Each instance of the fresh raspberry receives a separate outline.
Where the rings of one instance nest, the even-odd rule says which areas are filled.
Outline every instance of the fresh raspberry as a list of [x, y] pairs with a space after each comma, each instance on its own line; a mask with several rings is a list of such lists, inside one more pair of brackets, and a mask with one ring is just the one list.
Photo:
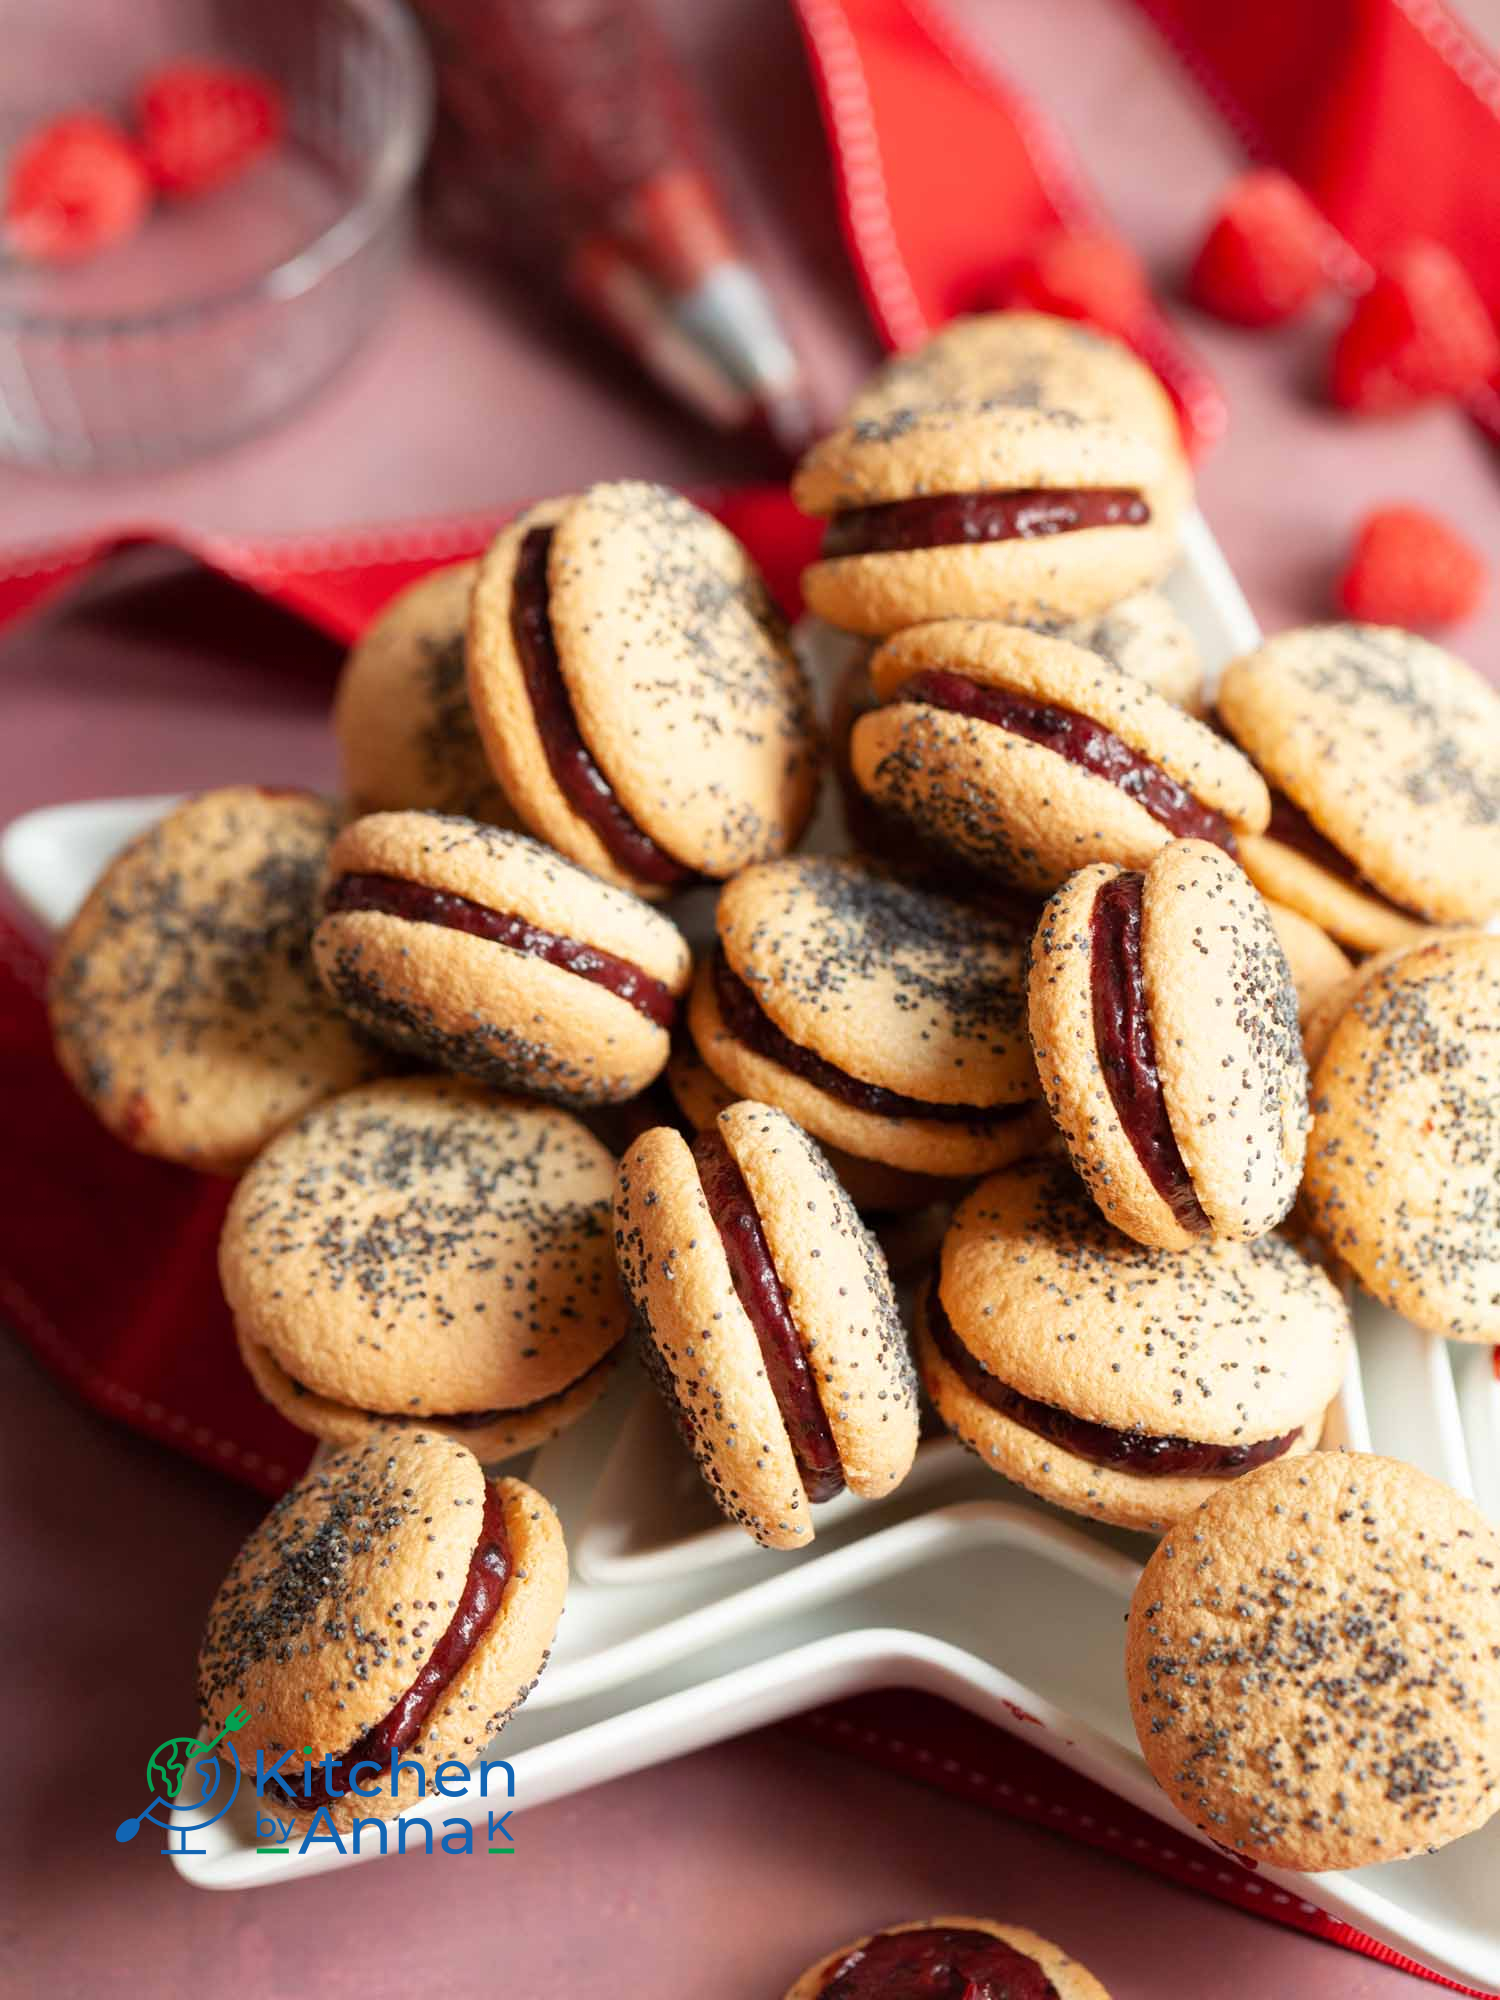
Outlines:
[[1457, 623], [1473, 614], [1483, 598], [1487, 580], [1485, 563], [1479, 553], [1442, 519], [1416, 507], [1392, 506], [1371, 511], [1359, 527], [1348, 566], [1336, 585], [1337, 605], [1351, 618], [1421, 631]]
[[136, 103], [143, 155], [154, 182], [164, 193], [180, 197], [199, 195], [226, 184], [279, 141], [284, 121], [282, 95], [274, 83], [252, 70], [187, 60], [155, 71], [142, 85]]
[[1356, 304], [1333, 349], [1329, 388], [1334, 402], [1350, 410], [1376, 413], [1399, 410], [1429, 399], [1460, 396], [1480, 385], [1500, 368], [1500, 341], [1487, 311], [1462, 265], [1442, 245], [1418, 240], [1392, 255]]
[[60, 118], [37, 130], [16, 149], [10, 161], [4, 204], [5, 242], [13, 254], [36, 262], [77, 262], [127, 238], [140, 226], [150, 202], [150, 183], [138, 152], [120, 127], [99, 114], [83, 113]]
[[1149, 285], [1139, 260], [1127, 244], [1107, 233], [1058, 230], [1051, 233], [1015, 271], [1006, 292], [1011, 304], [1085, 322], [1126, 338], [1138, 329], [1149, 303]]
[[1323, 250], [1327, 232], [1319, 215], [1294, 181], [1277, 170], [1250, 171], [1230, 183], [1213, 224], [1200, 247], [1188, 277], [1188, 293], [1196, 305], [1220, 318], [1247, 327], [1265, 327], [1285, 321], [1303, 309], [1324, 287]]

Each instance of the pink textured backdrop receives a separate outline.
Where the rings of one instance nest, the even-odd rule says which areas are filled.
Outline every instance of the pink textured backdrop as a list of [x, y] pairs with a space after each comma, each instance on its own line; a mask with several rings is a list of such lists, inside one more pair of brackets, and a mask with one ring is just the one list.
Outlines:
[[[517, 1818], [518, 1854], [500, 1864], [414, 1859], [259, 1895], [213, 1898], [186, 1890], [150, 1852], [115, 1847], [111, 1830], [137, 1797], [142, 1749], [191, 1713], [192, 1657], [206, 1600], [258, 1507], [252, 1498], [77, 1410], [13, 1348], [0, 1345], [9, 1762], [0, 1913], [0, 1987], [18, 1993], [400, 1994], [420, 1983], [459, 1993], [775, 1997], [815, 1953], [886, 1918], [963, 1907], [1011, 1915], [1063, 1941], [1123, 2000], [1155, 1993], [1392, 1996], [1423, 1991], [1405, 1978], [1159, 1884], [1114, 1861], [769, 1734]], [[230, 532], [287, 531], [470, 508], [627, 471], [681, 481], [763, 476], [769, 468], [656, 400], [584, 331], [520, 308], [499, 284], [425, 260], [410, 273], [389, 323], [346, 376], [291, 426], [228, 457], [149, 481], [82, 484], [0, 471], [0, 543], [144, 515]], [[323, 650], [266, 612], [180, 576], [163, 584], [152, 558], [0, 647], [0, 816], [64, 798], [258, 778], [327, 779]], [[1450, 412], [1366, 430], [1321, 409], [1310, 392], [1322, 328], [1257, 339], [1194, 322], [1189, 327], [1230, 393], [1234, 430], [1202, 477], [1202, 501], [1265, 624], [1317, 617], [1356, 512], [1384, 498], [1433, 503], [1493, 544], [1495, 465]], [[673, 0], [666, 10], [711, 98], [718, 148], [748, 232], [831, 408], [872, 355], [824, 189], [823, 144], [790, 20], [766, 0]], [[1233, 159], [1228, 140], [1128, 10], [1107, 0], [1056, 0], [1048, 7], [954, 5], [1063, 122], [1120, 222], [1163, 276], [1182, 262]], [[1493, 605], [1457, 643], [1487, 665], [1500, 628]], [[176, 636], [207, 613], [221, 622], [211, 647]]]

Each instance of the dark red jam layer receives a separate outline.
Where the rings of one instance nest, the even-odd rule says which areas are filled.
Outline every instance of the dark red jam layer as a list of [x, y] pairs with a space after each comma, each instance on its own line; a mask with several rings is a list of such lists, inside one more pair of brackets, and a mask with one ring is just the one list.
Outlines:
[[791, 1039], [765, 1014], [748, 985], [738, 978], [720, 945], [714, 955], [715, 992], [726, 1026], [738, 1040], [832, 1096], [872, 1115], [895, 1118], [916, 1117], [987, 1130], [1008, 1121], [1031, 1108], [1023, 1104], [984, 1107], [923, 1101], [855, 1078]]
[[1121, 1430], [1079, 1418], [1068, 1411], [1023, 1395], [986, 1369], [963, 1344], [953, 1328], [934, 1281], [926, 1305], [927, 1324], [937, 1349], [966, 1386], [988, 1405], [1030, 1431], [1095, 1465], [1146, 1476], [1217, 1476], [1243, 1473], [1283, 1455], [1300, 1435], [1300, 1428], [1282, 1436], [1244, 1445], [1222, 1445], [1179, 1437], [1153, 1435], [1136, 1428]]
[[1103, 487], [1097, 489], [1029, 489], [932, 495], [841, 511], [831, 521], [821, 548], [825, 558], [1017, 539], [1037, 539], [1089, 528], [1147, 523], [1151, 510], [1139, 490]]
[[1134, 750], [1106, 726], [1067, 708], [971, 679], [956, 671], [934, 668], [901, 684], [896, 700], [920, 702], [995, 725], [1042, 746], [1115, 785], [1144, 808], [1176, 837], [1206, 840], [1232, 853], [1235, 847], [1233, 830], [1224, 815], [1203, 803], [1159, 765]]
[[517, 916], [496, 911], [460, 895], [399, 878], [370, 873], [348, 873], [331, 883], [324, 902], [328, 912], [377, 911], [410, 921], [456, 929], [540, 959], [607, 989], [664, 1029], [670, 1030], [677, 1015], [677, 1001], [666, 985], [631, 962], [602, 949], [550, 933]]
[[844, 1489], [844, 1475], [836, 1444], [753, 1201], [741, 1171], [717, 1131], [700, 1133], [691, 1145], [708, 1208], [720, 1236], [737, 1296], [755, 1330], [770, 1387], [785, 1425], [799, 1473], [810, 1502], [827, 1501]]
[[839, 1960], [821, 1989], [820, 2000], [1057, 2000], [1056, 1989], [1037, 1961], [1000, 1939], [982, 1931], [954, 1927], [880, 1933]]
[[1160, 1077], [1145, 994], [1141, 958], [1142, 875], [1128, 871], [1103, 884], [1096, 896], [1090, 920], [1092, 1013], [1097, 1053], [1115, 1111], [1147, 1176], [1182, 1227], [1196, 1233], [1207, 1233], [1210, 1224], [1197, 1196], [1170, 1123]]
[[327, 1767], [331, 1784], [321, 1764], [307, 1781], [308, 1791], [291, 1780], [299, 1805], [325, 1806], [349, 1790], [348, 1771], [365, 1759], [388, 1771], [392, 1753], [404, 1752], [415, 1741], [436, 1703], [466, 1664], [496, 1614], [511, 1571], [511, 1558], [504, 1525], [503, 1502], [487, 1485], [480, 1535], [460, 1597], [448, 1627], [409, 1687], [383, 1719]]
[[585, 744], [560, 667], [549, 609], [548, 568], [553, 529], [533, 528], [522, 539], [512, 586], [511, 626], [527, 692], [552, 776], [576, 813], [592, 828], [618, 866], [638, 879], [664, 887], [676, 887], [694, 879], [693, 872], [668, 855], [630, 816]]

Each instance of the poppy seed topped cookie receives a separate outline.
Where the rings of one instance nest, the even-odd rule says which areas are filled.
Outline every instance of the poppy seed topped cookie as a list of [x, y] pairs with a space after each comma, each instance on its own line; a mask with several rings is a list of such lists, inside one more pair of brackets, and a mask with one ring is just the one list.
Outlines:
[[1228, 1486], [1172, 1530], [1141, 1574], [1130, 1613], [1126, 1665], [1135, 1728], [1150, 1771], [1182, 1814], [1209, 1837], [1255, 1862], [1308, 1871], [1353, 1868], [1434, 1850], [1484, 1824], [1500, 1805], [1500, 1539], [1473, 1505], [1410, 1464], [1364, 1454], [1328, 1452], [1267, 1466]]
[[472, 602], [468, 639], [469, 691], [488, 757], [527, 829], [596, 874], [654, 900], [700, 878], [722, 879], [748, 863], [786, 852], [799, 840], [816, 802], [823, 753], [808, 683], [764, 583], [742, 545], [716, 521], [664, 486], [621, 480], [530, 509], [500, 535], [483, 559]]
[[343, 1095], [318, 1109], [266, 1149], [237, 1189], [220, 1235], [219, 1270], [245, 1362], [262, 1393], [297, 1426], [334, 1443], [353, 1442], [383, 1423], [450, 1432], [487, 1462], [536, 1445], [571, 1424], [599, 1395], [626, 1327], [608, 1232], [615, 1161], [586, 1128], [563, 1110], [503, 1099], [456, 1079], [431, 1077], [387, 1082]]
[[111, 862], [57, 946], [50, 977], [49, 1008], [58, 1060], [105, 1126], [136, 1150], [231, 1175], [241, 1170], [269, 1138], [321, 1098], [382, 1073], [389, 1062], [342, 1014], [319, 986], [310, 947], [320, 873], [340, 820], [333, 803], [300, 791], [240, 786], [205, 793], [174, 809]]
[[818, 857], [763, 864], [736, 877], [719, 895], [717, 948], [699, 969], [689, 1008], [689, 1027], [704, 1063], [735, 1091], [778, 1104], [819, 1140], [907, 1172], [958, 1177], [983, 1172], [1042, 1143], [1048, 1130], [1025, 1025], [1024, 944], [1010, 924], [947, 898], [929, 895], [866, 863]]
[[941, 616], [1068, 619], [1095, 613], [1163, 575], [1175, 557], [1177, 526], [1190, 485], [1168, 399], [1148, 370], [1120, 344], [1059, 319], [1018, 313], [957, 321], [914, 353], [887, 364], [854, 400], [843, 425], [806, 454], [793, 481], [793, 496], [802, 511], [830, 519], [821, 558], [803, 574], [809, 607], [835, 626], [876, 635]]
[[[1094, 617], [1031, 627], [1097, 654], [1195, 716], [1202, 711], [1202, 675], [1197, 649], [1189, 630], [1162, 592], [1147, 588]], [[878, 705], [869, 669], [874, 642], [856, 642], [834, 685], [830, 731], [832, 760], [849, 837], [857, 847], [893, 863], [910, 863], [918, 837], [915, 828], [894, 812], [885, 812], [861, 790], [853, 775], [849, 744], [855, 722]], [[932, 862], [951, 876], [957, 871], [953, 853], [934, 847]]]
[[[356, 1817], [390, 1817], [418, 1798], [417, 1763], [430, 1784], [443, 1761], [456, 1758], [475, 1771], [488, 1742], [529, 1693], [547, 1660], [567, 1585], [567, 1559], [557, 1515], [541, 1494], [514, 1478], [487, 1483], [476, 1459], [462, 1446], [431, 1434], [379, 1432], [323, 1460], [284, 1496], [242, 1547], [210, 1608], [198, 1661], [198, 1699], [204, 1736], [216, 1735], [233, 1707], [247, 1714], [235, 1740], [244, 1765], [263, 1759], [266, 1805], [306, 1821], [321, 1809], [345, 1831]], [[392, 1790], [393, 1758], [403, 1765], [399, 1789]]]
[[465, 561], [436, 569], [398, 593], [372, 621], [348, 655], [336, 692], [333, 717], [346, 795], [355, 814], [412, 808], [451, 812], [503, 826], [516, 823], [487, 759], [473, 717], [466, 686], [465, 632], [477, 561]]
[[1273, 788], [1274, 809], [1264, 837], [1244, 847], [1244, 864], [1263, 891], [1307, 915], [1347, 947], [1368, 952], [1418, 941], [1426, 923], [1481, 923], [1500, 907], [1500, 698], [1474, 671], [1438, 646], [1404, 631], [1368, 625], [1336, 624], [1283, 632], [1226, 669], [1218, 697], [1218, 715]]
[[915, 1378], [885, 1259], [817, 1148], [791, 1119], [763, 1103], [733, 1103], [690, 1144], [672, 1127], [656, 1128], [639, 1137], [619, 1164], [613, 1224], [619, 1268], [640, 1328], [645, 1359], [720, 1507], [766, 1547], [798, 1548], [814, 1540], [811, 1507], [845, 1489], [875, 1499], [894, 1491], [911, 1467], [918, 1436]]
[[1043, 1090], [1073, 1162], [1111, 1223], [1142, 1243], [1178, 1250], [1203, 1235], [1254, 1238], [1273, 1228], [1289, 1211], [1300, 1182], [1308, 1127], [1307, 1080], [1295, 987], [1266, 905], [1240, 868], [1217, 848], [1195, 840], [1164, 846], [1141, 873], [1098, 863], [1076, 873], [1048, 902], [1032, 940], [1028, 988], [1030, 1033]]
[[926, 1298], [916, 1346], [921, 1378], [946, 1426], [994, 1469], [1052, 1502], [1090, 1518], [1159, 1531], [1228, 1481], [1269, 1460], [1313, 1451], [1342, 1378], [1352, 1337], [1348, 1311], [1330, 1279], [1284, 1238], [1200, 1239], [1178, 1252], [1144, 1248], [1107, 1224], [1064, 1161], [1023, 1162], [985, 1180], [959, 1208], [942, 1249], [937, 1279]]
[[920, 1921], [894, 1924], [828, 1954], [805, 1972], [788, 1991], [784, 2000], [939, 2000], [939, 1996], [953, 1996], [953, 2000], [1109, 2000], [1106, 1991], [1086, 1969], [1030, 1929], [969, 1916], [942, 1916]]
[[326, 989], [355, 1020], [393, 1047], [489, 1083], [579, 1106], [622, 1101], [647, 1086], [665, 1065], [679, 1000], [689, 981], [692, 956], [673, 922], [628, 892], [611, 886], [527, 836], [450, 815], [405, 811], [370, 815], [343, 829], [329, 855], [313, 954]]
[[954, 618], [911, 627], [879, 647], [869, 666], [878, 706], [854, 723], [849, 749], [854, 778], [877, 807], [910, 827], [925, 844], [952, 854], [964, 867], [1030, 891], [1050, 892], [1078, 866], [1101, 859], [1139, 868], [1172, 838], [1202, 839], [1233, 851], [1238, 836], [1265, 827], [1271, 806], [1265, 785], [1243, 754], [1152, 689], [1079, 645], [1017, 626]]
[[1439, 938], [1355, 976], [1344, 1007], [1320, 1051], [1313, 1080], [1314, 1123], [1304, 1186], [1305, 1206], [1314, 1227], [1377, 1298], [1431, 1332], [1470, 1341], [1500, 1341], [1500, 936], [1468, 933]]

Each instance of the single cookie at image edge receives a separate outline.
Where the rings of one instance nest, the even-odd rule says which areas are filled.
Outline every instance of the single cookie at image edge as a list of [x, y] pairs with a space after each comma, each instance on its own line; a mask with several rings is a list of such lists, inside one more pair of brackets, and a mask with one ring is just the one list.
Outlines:
[[1142, 873], [1099, 864], [1079, 871], [1048, 902], [1031, 942], [1029, 984], [1029, 1029], [1042, 1086], [1070, 1157], [1110, 1222], [1144, 1244], [1179, 1250], [1205, 1235], [1246, 1238], [1263, 1235], [1287, 1215], [1300, 1183], [1308, 1128], [1308, 1083], [1293, 979], [1266, 905], [1240, 869], [1215, 846], [1181, 840], [1161, 849]]
[[1500, 1341], [1500, 936], [1464, 932], [1394, 956], [1358, 984], [1323, 1046], [1312, 1082], [1314, 1122], [1302, 1195], [1312, 1226], [1376, 1297], [1429, 1332], [1470, 1342]]
[[[1002, 1994], [1009, 2000], [1110, 2000], [1105, 1988], [1083, 1967], [1034, 1931], [982, 1917], [942, 1916], [892, 1925], [838, 1948], [807, 1969], [786, 1993], [785, 2000], [890, 2000], [890, 1996], [948, 1993], [956, 1996]], [[943, 1977], [942, 1988], [930, 1982]]]
[[790, 1118], [765, 1104], [738, 1102], [690, 1144], [672, 1127], [643, 1133], [619, 1163], [614, 1212], [616, 1256], [641, 1336], [643, 1357], [719, 1507], [767, 1548], [799, 1548], [814, 1540], [813, 1506], [845, 1489], [875, 1499], [894, 1491], [911, 1467], [918, 1436], [915, 1378], [885, 1259], [819, 1151]]
[[384, 1073], [391, 1061], [324, 995], [310, 952], [318, 882], [341, 816], [335, 804], [306, 792], [237, 785], [201, 794], [174, 809], [110, 862], [56, 947], [47, 999], [59, 1064], [102, 1122], [128, 1146], [181, 1164], [232, 1175], [242, 1170], [269, 1139], [320, 1099]]
[[823, 753], [810, 687], [763, 580], [744, 548], [718, 522], [666, 487], [620, 480], [530, 509], [502, 533], [483, 558], [471, 605], [467, 652], [470, 700], [491, 763], [526, 828], [601, 877], [655, 901], [701, 878], [722, 879], [747, 864], [786, 852], [800, 839], [816, 803]]
[[465, 635], [470, 597], [479, 564], [472, 560], [439, 567], [395, 595], [372, 620], [348, 654], [334, 698], [333, 725], [340, 754], [344, 790], [354, 815], [413, 808], [456, 813], [490, 823], [513, 826], [517, 824], [488, 762], [469, 703], [466, 684]]
[[916, 1350], [922, 1382], [946, 1427], [990, 1467], [1041, 1497], [1088, 1518], [1156, 1532], [1259, 1463], [1313, 1451], [1342, 1380], [1353, 1335], [1347, 1306], [1326, 1275], [1278, 1234], [1247, 1242], [1207, 1238], [1180, 1253], [1142, 1247], [1107, 1224], [1064, 1160], [1026, 1162], [988, 1178], [960, 1206], [942, 1247], [937, 1282], [920, 1304]]
[[1129, 1617], [1126, 1668], [1134, 1724], [1146, 1763], [1175, 1806], [1200, 1831], [1253, 1862], [1306, 1871], [1353, 1868], [1434, 1850], [1483, 1825], [1500, 1806], [1500, 1539], [1473, 1504], [1409, 1464], [1370, 1455], [1331, 1451], [1264, 1467], [1231, 1484], [1171, 1531], [1140, 1575]]
[[1271, 806], [1266, 786], [1244, 755], [1212, 730], [1097, 654], [1062, 639], [998, 621], [948, 618], [912, 627], [886, 642], [870, 661], [877, 706], [854, 722], [848, 747], [853, 778], [875, 807], [969, 870], [1028, 892], [1050, 893], [1078, 867], [1095, 860], [1141, 867], [1172, 838], [1203, 838], [1233, 853], [1238, 838], [1264, 828]]
[[[198, 1664], [198, 1701], [204, 1738], [218, 1734], [232, 1708], [246, 1713], [235, 1740], [242, 1762], [273, 1767], [286, 1750], [285, 1786], [268, 1782], [265, 1796], [272, 1809], [305, 1821], [324, 1808], [335, 1827], [348, 1832], [355, 1817], [390, 1817], [419, 1798], [416, 1763], [432, 1776], [445, 1759], [459, 1759], [474, 1773], [488, 1743], [529, 1694], [546, 1662], [567, 1590], [568, 1565], [560, 1524], [547, 1499], [517, 1479], [486, 1480], [475, 1458], [460, 1445], [431, 1435], [380, 1433], [322, 1460], [280, 1499], [239, 1551], [208, 1613]], [[398, 1789], [390, 1782], [393, 1755], [403, 1764]]]
[[1285, 631], [1227, 667], [1216, 699], [1220, 719], [1280, 796], [1268, 830], [1270, 852], [1247, 852], [1246, 865], [1267, 893], [1312, 917], [1341, 942], [1365, 951], [1400, 945], [1423, 923], [1482, 923], [1500, 907], [1500, 697], [1474, 670], [1433, 643], [1403, 631], [1370, 625], [1336, 624]]
[[330, 852], [312, 951], [326, 990], [371, 1035], [432, 1065], [576, 1107], [625, 1101], [660, 1075], [692, 964], [687, 945], [671, 920], [624, 890], [605, 883], [530, 837], [447, 814], [407, 812], [370, 815], [345, 827]]
[[242, 1354], [257, 1387], [294, 1425], [329, 1442], [345, 1444], [392, 1424], [451, 1436], [488, 1462], [540, 1443], [575, 1421], [602, 1391], [627, 1329], [609, 1236], [615, 1160], [579, 1121], [557, 1108], [504, 1099], [457, 1079], [430, 1077], [383, 1083], [344, 1094], [314, 1112], [265, 1150], [235, 1191], [221, 1234], [218, 1267]]

